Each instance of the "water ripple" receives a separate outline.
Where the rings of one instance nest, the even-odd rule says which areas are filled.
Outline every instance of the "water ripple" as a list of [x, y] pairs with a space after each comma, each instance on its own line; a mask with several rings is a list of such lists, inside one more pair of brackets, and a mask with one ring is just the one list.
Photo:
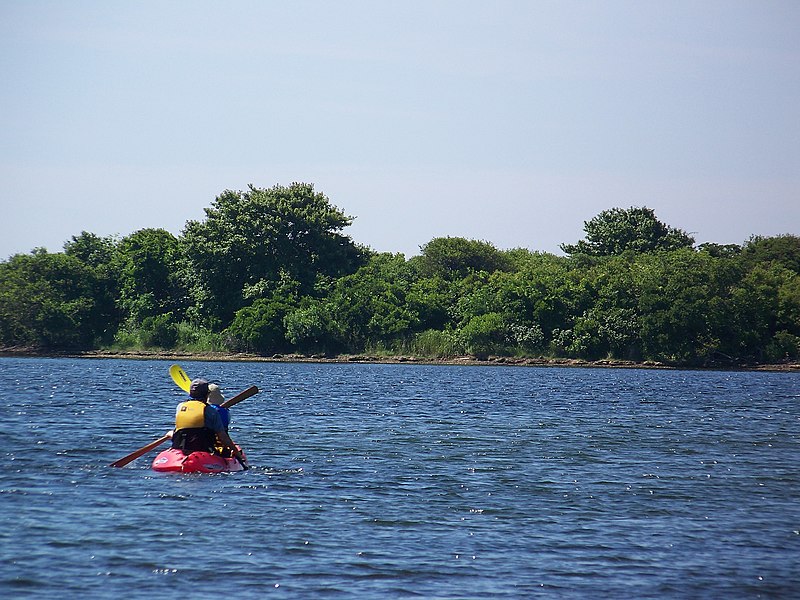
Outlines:
[[290, 597], [557, 598], [791, 597], [800, 567], [800, 408], [796, 374], [732, 373], [662, 371], [187, 362], [186, 372], [217, 379], [228, 395], [253, 383], [263, 392], [234, 407], [232, 436], [247, 449], [252, 469], [241, 473], [187, 476], [152, 473], [146, 457], [121, 470], [106, 465], [163, 433], [182, 394], [170, 381], [164, 361], [0, 359], [0, 381], [14, 400], [1, 408], [5, 426], [0, 435], [6, 467], [0, 479], [0, 586], [16, 598], [149, 598], [182, 589], [204, 598], [208, 589], [223, 589], [234, 598]]

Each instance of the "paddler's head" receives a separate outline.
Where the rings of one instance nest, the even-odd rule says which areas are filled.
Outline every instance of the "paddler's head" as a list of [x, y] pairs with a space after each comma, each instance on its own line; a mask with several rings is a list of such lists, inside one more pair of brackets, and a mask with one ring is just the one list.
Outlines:
[[209, 393], [209, 383], [204, 379], [196, 379], [191, 381], [189, 393], [190, 398], [197, 400], [206, 401]]
[[222, 404], [225, 400], [218, 385], [213, 383], [208, 386], [209, 392], [207, 398], [208, 402], [212, 404]]

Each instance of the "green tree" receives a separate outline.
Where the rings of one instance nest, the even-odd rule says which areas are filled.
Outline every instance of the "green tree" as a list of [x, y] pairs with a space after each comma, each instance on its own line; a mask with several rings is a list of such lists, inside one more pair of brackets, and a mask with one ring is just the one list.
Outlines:
[[[578, 270], [571, 268], [569, 260], [562, 258], [543, 254], [534, 256], [519, 265], [519, 270], [512, 272], [497, 271], [490, 274], [483, 271], [470, 275], [459, 282], [460, 288], [457, 301], [452, 306], [453, 321], [460, 331], [466, 328], [484, 328], [488, 325], [483, 320], [473, 321], [478, 317], [489, 314], [499, 314], [503, 319], [506, 351], [524, 354], [541, 353], [558, 331], [571, 330], [577, 317], [583, 314], [594, 303], [594, 292], [588, 279]], [[495, 336], [495, 354], [499, 337]]]
[[708, 242], [697, 246], [699, 251], [706, 252], [712, 256], [719, 258], [726, 258], [724, 257], [732, 258], [740, 255], [742, 251], [742, 247], [736, 244], [719, 244]]
[[581, 270], [574, 269], [566, 259], [550, 255], [541, 255], [515, 273], [495, 273], [490, 281], [496, 289], [496, 294], [484, 301], [486, 309], [504, 314], [508, 322], [520, 327], [541, 331], [542, 335], [530, 334], [526, 352], [536, 351], [538, 344], [533, 344], [533, 340], [540, 340], [542, 347], [550, 342], [555, 331], [571, 329], [576, 319], [593, 305], [595, 297], [590, 281]]
[[736, 317], [731, 323], [736, 332], [741, 356], [759, 361], [770, 361], [782, 359], [787, 352], [791, 355], [790, 348], [780, 349], [787, 344], [779, 343], [773, 344], [776, 337], [787, 340], [792, 336], [800, 336], [800, 275], [776, 262], [767, 262], [758, 264], [749, 270], [733, 290], [731, 295]]
[[180, 272], [181, 251], [178, 238], [163, 229], [142, 229], [125, 237], [119, 242], [113, 263], [119, 282], [119, 305], [126, 317], [135, 323], [141, 323], [143, 319], [172, 312], [176, 318], [180, 318], [187, 305], [187, 291]]
[[438, 276], [430, 277], [418, 277], [410, 276], [409, 285], [405, 297], [408, 305], [419, 318], [419, 327], [424, 330], [443, 330], [452, 326], [452, 307], [458, 298], [459, 286]]
[[183, 241], [188, 262], [186, 276], [191, 283], [192, 294], [198, 315], [216, 327], [223, 328], [230, 322], [237, 311], [255, 300], [256, 296], [245, 298], [245, 289], [269, 288], [284, 272], [300, 284], [303, 294], [312, 293], [317, 277], [324, 276], [336, 277], [353, 272], [364, 261], [366, 252], [339, 232], [352, 223], [352, 219], [330, 203], [327, 197], [314, 191], [312, 184], [295, 183], [288, 187], [276, 186], [267, 190], [249, 186], [247, 191], [225, 191], [207, 208], [205, 221], [188, 221], [183, 233]]
[[[584, 356], [588, 358], [602, 358], [606, 356], [619, 359], [636, 360], [641, 359], [642, 345], [640, 333], [641, 323], [639, 308], [640, 289], [637, 285], [638, 256], [631, 257], [627, 255], [604, 258], [587, 272], [587, 277], [591, 278], [597, 297], [594, 305], [584, 316], [590, 322], [596, 323], [598, 340], [593, 343], [594, 352]], [[583, 323], [580, 328], [585, 330], [586, 323]]]
[[335, 329], [339, 324], [330, 313], [328, 305], [323, 300], [307, 297], [301, 300], [301, 306], [290, 312], [284, 317], [285, 337], [298, 350], [311, 354], [320, 353], [332, 355], [345, 350], [346, 346], [343, 342], [345, 335], [343, 331]]
[[578, 241], [577, 244], [562, 244], [561, 249], [568, 254], [583, 254], [597, 256], [619, 255], [627, 251], [639, 253], [673, 250], [692, 247], [695, 240], [683, 231], [666, 225], [657, 219], [653, 210], [646, 207], [632, 207], [628, 209], [615, 208], [603, 211], [598, 215], [584, 224], [587, 239]]
[[508, 323], [501, 313], [490, 312], [474, 317], [459, 330], [459, 334], [468, 352], [483, 360], [492, 354], [500, 355], [506, 353], [510, 332]]
[[95, 268], [106, 266], [110, 264], [115, 254], [117, 245], [115, 238], [111, 236], [105, 237], [101, 237], [89, 232], [83, 231], [77, 236], [72, 236], [70, 241], [64, 243], [64, 253], [69, 256], [73, 256], [85, 264]]
[[65, 255], [76, 259], [93, 271], [94, 286], [93, 291], [94, 312], [97, 316], [98, 323], [95, 327], [103, 333], [98, 337], [98, 341], [104, 343], [110, 343], [123, 317], [123, 312], [118, 305], [119, 291], [119, 282], [118, 271], [113, 263], [117, 250], [118, 240], [113, 236], [102, 237], [83, 230], [78, 236], [74, 236], [63, 245]]
[[270, 290], [258, 290], [264, 297], [258, 297], [252, 304], [237, 311], [231, 324], [224, 332], [229, 340], [229, 344], [233, 349], [263, 353], [283, 352], [289, 349], [290, 345], [284, 321], [289, 313], [298, 308], [299, 302], [298, 294], [299, 284], [284, 273], [279, 283]]
[[322, 347], [350, 352], [361, 352], [370, 347], [392, 348], [398, 342], [409, 338], [421, 328], [418, 306], [409, 301], [409, 293], [413, 288], [416, 275], [414, 270], [405, 260], [402, 254], [387, 254], [376, 254], [355, 273], [336, 280], [330, 292], [316, 307], [307, 305], [299, 309], [298, 313], [287, 316], [287, 329], [295, 343], [307, 346], [312, 337], [322, 339]]
[[21, 346], [47, 350], [91, 348], [114, 333], [108, 330], [113, 326], [105, 304], [96, 300], [97, 290], [104, 286], [94, 269], [72, 256], [62, 253], [49, 253], [42, 248], [29, 255], [19, 254], [0, 264], [0, 342], [5, 346]]
[[509, 268], [511, 263], [509, 259], [491, 243], [484, 241], [474, 240], [458, 237], [440, 237], [432, 240], [421, 247], [421, 255], [411, 260], [418, 262], [421, 273], [429, 277], [438, 276], [445, 279], [459, 279], [465, 277], [470, 273], [481, 271], [492, 272]]
[[749, 265], [773, 261], [795, 272], [800, 274], [800, 236], [786, 234], [772, 237], [755, 236], [750, 238], [743, 248], [742, 253], [745, 260]]
[[731, 326], [737, 319], [731, 299], [732, 292], [740, 277], [739, 271], [728, 261], [686, 249], [667, 253], [639, 257], [636, 262], [636, 290], [639, 300], [639, 315], [644, 358], [700, 365], [722, 359], [732, 359], [738, 352], [735, 339], [739, 335]]

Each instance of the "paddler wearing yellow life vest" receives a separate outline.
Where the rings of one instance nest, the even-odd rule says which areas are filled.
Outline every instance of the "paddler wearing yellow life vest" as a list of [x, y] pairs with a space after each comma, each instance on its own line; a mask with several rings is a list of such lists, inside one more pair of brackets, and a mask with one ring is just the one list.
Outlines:
[[225, 449], [229, 449], [232, 454], [242, 461], [243, 456], [230, 437], [218, 411], [207, 403], [209, 392], [209, 383], [204, 379], [195, 379], [190, 383], [189, 399], [179, 404], [176, 410], [175, 427], [172, 437], [172, 448], [181, 449], [186, 455], [192, 452], [201, 451], [220, 453], [215, 447], [219, 444]]

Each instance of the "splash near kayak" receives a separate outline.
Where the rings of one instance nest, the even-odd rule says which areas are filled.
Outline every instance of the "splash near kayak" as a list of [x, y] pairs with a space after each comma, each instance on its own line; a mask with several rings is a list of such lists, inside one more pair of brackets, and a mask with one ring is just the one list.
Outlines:
[[208, 452], [198, 451], [186, 454], [179, 449], [172, 448], [163, 451], [156, 456], [152, 463], [152, 469], [159, 472], [204, 473], [236, 472], [244, 470], [243, 466], [235, 457], [225, 457]]

